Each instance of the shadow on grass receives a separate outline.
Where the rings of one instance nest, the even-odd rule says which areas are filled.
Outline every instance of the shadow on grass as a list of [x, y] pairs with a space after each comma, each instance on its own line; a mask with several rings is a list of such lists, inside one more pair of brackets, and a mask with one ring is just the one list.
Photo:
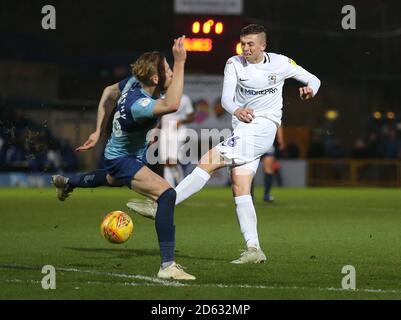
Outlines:
[[[109, 248], [94, 248], [72, 247], [65, 247], [65, 249], [81, 252], [99, 254], [97, 253], [115, 255], [115, 258], [119, 258], [123, 259], [130, 258], [150, 256], [160, 256], [159, 249], [131, 249]], [[194, 259], [201, 260], [207, 260], [214, 261], [218, 260], [222, 261], [226, 261], [226, 259], [209, 257], [200, 257], [184, 255], [180, 254], [176, 249], [175, 253], [175, 257], [180, 258]]]
[[73, 250], [75, 251], [89, 253], [95, 253], [108, 254], [115, 255], [117, 259], [118, 258], [125, 258], [123, 259], [130, 258], [148, 256], [159, 256], [159, 251], [156, 249], [137, 249], [103, 248], [95, 248], [73, 247], [65, 247], [65, 249]]

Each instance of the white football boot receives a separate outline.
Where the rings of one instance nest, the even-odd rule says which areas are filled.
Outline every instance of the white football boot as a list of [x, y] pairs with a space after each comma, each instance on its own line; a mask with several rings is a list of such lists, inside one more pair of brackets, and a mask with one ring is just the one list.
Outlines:
[[185, 280], [196, 280], [196, 277], [187, 273], [184, 271], [182, 266], [173, 262], [171, 265], [163, 269], [160, 267], [157, 277], [164, 279]]
[[57, 198], [61, 201], [63, 201], [70, 196], [70, 193], [73, 192], [73, 188], [70, 187], [68, 181], [69, 183], [69, 178], [59, 175], [53, 175], [51, 178], [51, 183], [56, 187], [57, 193]]
[[240, 257], [237, 259], [230, 262], [234, 264], [257, 263], [263, 263], [267, 260], [266, 256], [262, 250], [260, 249], [255, 248], [251, 247], [241, 253]]
[[142, 216], [150, 219], [155, 220], [157, 208], [157, 202], [154, 201], [149, 199], [142, 200], [140, 199], [132, 199], [127, 202], [126, 207], [127, 205], [128, 209]]

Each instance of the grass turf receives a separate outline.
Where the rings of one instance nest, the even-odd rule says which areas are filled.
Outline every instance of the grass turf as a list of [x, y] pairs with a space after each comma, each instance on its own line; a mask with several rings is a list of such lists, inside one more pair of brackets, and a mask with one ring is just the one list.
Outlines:
[[[176, 260], [199, 278], [194, 282], [182, 282], [183, 286], [177, 286], [176, 282], [159, 283], [155, 277], [160, 261], [155, 231], [153, 222], [128, 212], [125, 208], [126, 199], [139, 196], [127, 189], [117, 188], [77, 189], [65, 203], [56, 200], [54, 189], [0, 189], [0, 216], [1, 220], [0, 245], [0, 299], [401, 299], [401, 287], [398, 273], [401, 268], [401, 211], [401, 191], [396, 189], [341, 189], [321, 188], [299, 189], [274, 189], [275, 203], [264, 204], [261, 200], [261, 189], [256, 190], [256, 208], [258, 215], [258, 227], [261, 244], [268, 257], [268, 263], [257, 265], [233, 265], [228, 262], [238, 257], [243, 241], [237, 222], [230, 190], [226, 188], [207, 188], [176, 208]], [[118, 245], [108, 243], [100, 236], [99, 226], [103, 216], [112, 210], [125, 210], [134, 219], [134, 234], [128, 242]], [[41, 286], [42, 274], [41, 269], [45, 264], [57, 267], [57, 290], [43, 290]], [[343, 265], [353, 265], [356, 270], [356, 291], [341, 291], [342, 270]]]

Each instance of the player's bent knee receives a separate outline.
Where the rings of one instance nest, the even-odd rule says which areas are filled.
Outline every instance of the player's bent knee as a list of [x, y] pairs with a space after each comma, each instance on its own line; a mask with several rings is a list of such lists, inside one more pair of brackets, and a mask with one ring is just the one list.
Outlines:
[[244, 195], [250, 195], [251, 193], [251, 187], [249, 186], [240, 185], [236, 184], [233, 184], [232, 187], [232, 191], [234, 196], [236, 197]]

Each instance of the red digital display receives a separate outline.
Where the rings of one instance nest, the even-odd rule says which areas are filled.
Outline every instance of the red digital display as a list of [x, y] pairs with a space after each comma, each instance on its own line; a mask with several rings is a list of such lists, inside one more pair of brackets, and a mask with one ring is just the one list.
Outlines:
[[246, 24], [245, 20], [240, 16], [208, 15], [176, 15], [174, 20], [175, 26], [175, 32], [177, 36], [184, 34], [186, 35], [185, 46], [189, 54], [188, 61], [188, 65], [194, 69], [220, 72], [224, 69], [224, 65], [227, 59], [233, 55], [240, 54], [239, 35], [240, 31]]

